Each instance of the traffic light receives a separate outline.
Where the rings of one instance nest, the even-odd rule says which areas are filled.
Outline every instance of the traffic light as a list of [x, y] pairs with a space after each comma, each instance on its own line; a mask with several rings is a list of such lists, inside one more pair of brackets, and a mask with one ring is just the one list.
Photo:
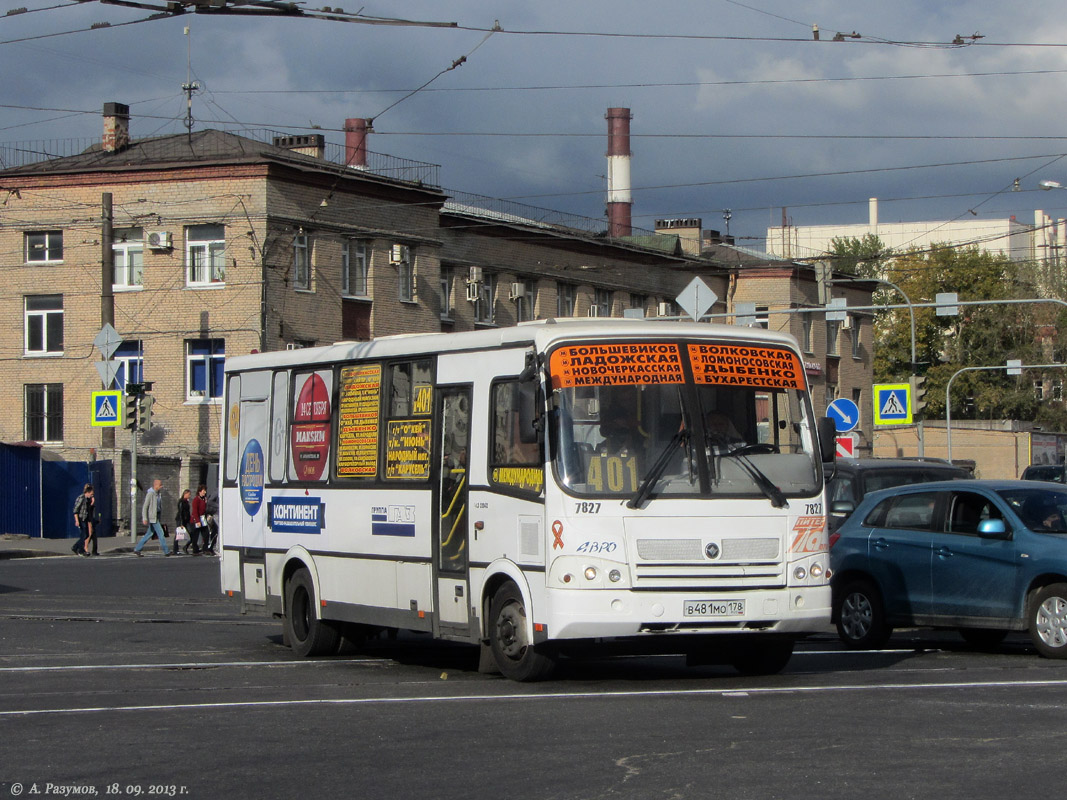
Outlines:
[[127, 429], [136, 430], [137, 428], [139, 397], [137, 395], [127, 394], [125, 400], [125, 426]]
[[926, 388], [925, 384], [926, 380], [924, 376], [914, 376], [910, 379], [912, 402], [912, 414], [913, 418], [921, 418], [923, 410], [926, 406]]
[[139, 430], [148, 431], [152, 429], [152, 410], [154, 403], [154, 396], [147, 394], [139, 396], [138, 408], [140, 417], [140, 423]]

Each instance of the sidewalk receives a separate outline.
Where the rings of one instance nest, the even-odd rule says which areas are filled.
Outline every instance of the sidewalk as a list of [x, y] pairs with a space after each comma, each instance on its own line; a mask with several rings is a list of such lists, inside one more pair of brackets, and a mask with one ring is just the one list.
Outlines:
[[[31, 537], [19, 534], [0, 534], [0, 560], [15, 558], [30, 558], [56, 556], [77, 557], [71, 550], [76, 538], [47, 538]], [[136, 540], [131, 540], [128, 534], [100, 538], [97, 546], [98, 556], [132, 555]], [[162, 555], [158, 540], [153, 538], [142, 549], [146, 555]], [[173, 537], [167, 539], [168, 548], [173, 548]]]

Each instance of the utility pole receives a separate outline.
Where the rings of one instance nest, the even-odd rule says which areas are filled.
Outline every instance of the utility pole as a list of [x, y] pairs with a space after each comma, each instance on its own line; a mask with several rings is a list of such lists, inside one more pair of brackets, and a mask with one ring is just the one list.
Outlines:
[[[101, 326], [114, 325], [114, 294], [113, 290], [114, 278], [113, 229], [113, 195], [105, 191], [102, 195], [101, 216]], [[101, 448], [114, 450], [116, 444], [114, 428], [109, 427], [102, 428]], [[111, 388], [107, 385], [103, 385], [105, 391]]]

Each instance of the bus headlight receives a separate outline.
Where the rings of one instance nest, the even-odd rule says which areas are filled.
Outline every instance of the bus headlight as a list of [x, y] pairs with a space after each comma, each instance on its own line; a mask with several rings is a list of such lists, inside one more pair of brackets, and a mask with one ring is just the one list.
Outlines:
[[800, 581], [804, 580], [807, 575], [807, 570], [802, 566], [797, 566], [794, 570], [793, 575], [796, 581]]
[[590, 566], [585, 569], [584, 573], [586, 580], [592, 581], [597, 578], [597, 568]]
[[621, 572], [617, 569], [613, 569], [608, 573], [608, 577], [611, 582], [619, 582], [621, 579]]
[[809, 573], [813, 578], [820, 578], [823, 574], [823, 569], [819, 563], [815, 563], [810, 566]]

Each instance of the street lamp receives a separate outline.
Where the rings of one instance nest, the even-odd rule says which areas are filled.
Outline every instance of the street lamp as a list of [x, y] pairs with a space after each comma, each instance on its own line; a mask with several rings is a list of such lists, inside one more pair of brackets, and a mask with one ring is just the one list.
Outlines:
[[1062, 189], [1067, 188], [1064, 185], [1057, 181], [1051, 180], [1041, 180], [1038, 185], [1043, 190]]

